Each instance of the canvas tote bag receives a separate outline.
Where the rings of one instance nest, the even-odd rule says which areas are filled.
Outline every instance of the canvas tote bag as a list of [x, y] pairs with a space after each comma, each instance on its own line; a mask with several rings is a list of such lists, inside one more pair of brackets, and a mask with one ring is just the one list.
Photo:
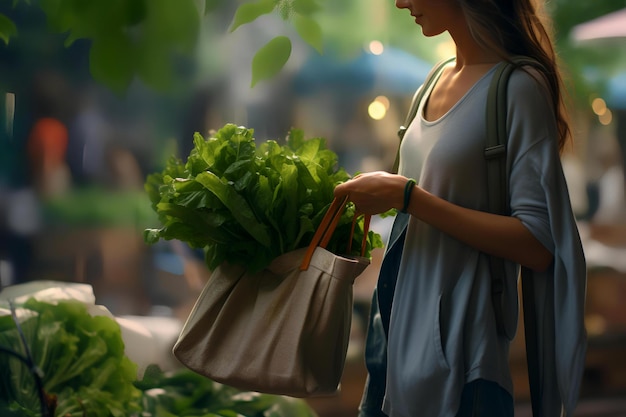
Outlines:
[[[215, 381], [244, 390], [299, 397], [335, 394], [338, 389], [346, 358], [353, 308], [353, 282], [369, 264], [369, 258], [336, 255], [324, 249], [346, 205], [346, 201], [334, 200], [326, 214], [309, 247], [286, 253], [275, 259], [269, 267], [259, 273], [251, 274], [239, 266], [223, 264], [214, 270], [191, 312], [173, 349], [173, 353], [180, 362], [192, 370]], [[366, 228], [362, 248], [363, 255], [369, 220], [366, 216], [365, 221]]]

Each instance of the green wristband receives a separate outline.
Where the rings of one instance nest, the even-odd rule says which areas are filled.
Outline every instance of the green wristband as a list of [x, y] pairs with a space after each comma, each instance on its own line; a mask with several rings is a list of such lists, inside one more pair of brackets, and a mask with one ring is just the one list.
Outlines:
[[407, 213], [407, 211], [410, 201], [411, 195], [413, 188], [416, 184], [416, 182], [413, 178], [408, 179], [408, 180], [405, 185], [404, 192], [404, 203], [403, 207], [401, 211], [403, 213]]

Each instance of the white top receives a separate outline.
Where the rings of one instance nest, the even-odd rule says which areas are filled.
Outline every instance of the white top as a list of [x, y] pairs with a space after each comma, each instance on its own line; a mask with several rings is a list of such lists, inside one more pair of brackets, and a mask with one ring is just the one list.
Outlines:
[[[383, 409], [389, 417], [440, 416], [455, 416], [464, 384], [478, 378], [493, 380], [512, 393], [512, 382], [508, 365], [509, 339], [498, 335], [492, 306], [488, 257], [477, 250], [412, 217], [409, 224], [391, 312], [388, 348], [387, 388]], [[586, 267], [561, 165], [557, 145], [557, 130], [548, 94], [543, 86], [524, 71], [516, 70], [509, 81], [507, 162], [512, 215], [520, 219], [539, 241], [555, 255], [555, 264], [544, 274], [535, 274], [539, 304], [541, 343], [556, 349], [544, 348], [541, 354], [547, 392], [562, 392], [545, 398], [545, 409], [560, 409], [562, 402], [570, 415], [575, 405], [584, 367], [585, 335], [583, 322]], [[451, 110], [435, 122], [423, 119], [423, 100], [413, 123], [409, 126], [401, 146], [399, 173], [416, 179], [425, 190], [455, 204], [473, 209], [488, 211], [486, 162], [483, 155], [486, 135], [485, 116], [488, 88], [495, 68], [479, 80]], [[507, 262], [507, 275], [504, 280], [508, 307], [505, 312], [506, 325], [513, 335], [517, 325], [518, 314], [517, 291], [518, 265]], [[559, 323], [555, 335], [554, 322]], [[554, 282], [555, 291], [548, 284]]]

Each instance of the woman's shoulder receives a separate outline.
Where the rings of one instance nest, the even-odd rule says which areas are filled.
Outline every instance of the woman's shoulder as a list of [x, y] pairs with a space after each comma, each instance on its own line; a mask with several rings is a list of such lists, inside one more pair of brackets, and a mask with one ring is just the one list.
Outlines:
[[524, 63], [518, 66], [512, 73], [509, 82], [509, 92], [522, 93], [522, 96], [533, 93], [543, 95], [549, 95], [548, 81], [543, 71], [537, 66], [531, 63]]
[[542, 111], [552, 107], [551, 102], [551, 96], [547, 80], [543, 72], [533, 66], [525, 65], [515, 69], [510, 76], [507, 89], [509, 106], [517, 107], [527, 105]]
[[[542, 72], [535, 67], [529, 66], [523, 66], [514, 70], [509, 79], [507, 91], [508, 121], [510, 131], [514, 133], [509, 139], [509, 149], [516, 149], [517, 155], [523, 155], [532, 148], [539, 152], [544, 149], [556, 150], [557, 125], [552, 100], [546, 79]], [[538, 143], [542, 143], [549, 148], [537, 147]]]

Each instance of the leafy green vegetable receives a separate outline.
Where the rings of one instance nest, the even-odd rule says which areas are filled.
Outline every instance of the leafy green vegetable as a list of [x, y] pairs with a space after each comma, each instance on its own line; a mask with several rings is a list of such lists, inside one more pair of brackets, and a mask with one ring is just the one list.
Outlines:
[[212, 381], [187, 369], [182, 369], [165, 374], [156, 365], [152, 365], [147, 368], [143, 380], [137, 382], [136, 386], [144, 392], [142, 407], [146, 416], [202, 417], [206, 416], [217, 417], [317, 417], [304, 400], [280, 396], [250, 392], [242, 392], [236, 389]]
[[[76, 301], [63, 301], [55, 305], [30, 299], [21, 306], [21, 325], [36, 365], [43, 373], [44, 390], [49, 395], [56, 396], [56, 416], [75, 417], [86, 415], [97, 417], [125, 417], [139, 409], [141, 393], [133, 384], [136, 379], [137, 366], [125, 354], [120, 328], [113, 318], [106, 316], [91, 316], [83, 303]], [[7, 355], [0, 355], [0, 367], [3, 371], [0, 377], [0, 411], [25, 416], [38, 416], [40, 407], [33, 376], [24, 364]], [[0, 345], [26, 355], [16, 327], [10, 315], [0, 316]]]
[[[257, 146], [251, 129], [227, 123], [211, 137], [206, 139], [197, 132], [194, 136], [194, 147], [186, 162], [173, 157], [168, 161], [164, 170], [148, 176], [145, 187], [162, 226], [160, 229], [148, 229], [143, 233], [146, 243], [155, 243], [161, 239], [176, 239], [188, 243], [192, 248], [204, 248], [207, 266], [213, 270], [224, 261], [241, 265], [254, 272], [266, 267], [276, 257], [286, 252], [308, 246], [313, 234], [333, 199], [333, 191], [336, 185], [351, 178], [343, 169], [337, 167], [338, 156], [327, 147], [324, 138], [305, 139], [302, 130], [291, 129], [283, 146], [273, 139]], [[349, 203], [326, 249], [338, 254], [344, 254], [347, 247], [355, 207]], [[355, 228], [352, 255], [359, 255], [363, 233], [363, 220], [359, 219]], [[379, 235], [369, 231], [365, 256], [369, 257], [373, 248], [382, 247], [383, 243]]]

